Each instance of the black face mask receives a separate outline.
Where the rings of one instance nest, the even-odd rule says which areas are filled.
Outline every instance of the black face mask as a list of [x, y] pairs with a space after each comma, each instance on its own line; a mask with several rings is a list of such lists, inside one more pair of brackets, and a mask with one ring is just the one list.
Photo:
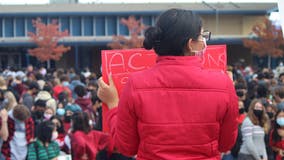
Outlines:
[[35, 111], [33, 114], [35, 115], [36, 119], [40, 119], [43, 118], [44, 112], [40, 111]]
[[253, 112], [256, 117], [260, 120], [262, 118], [263, 110], [255, 110], [254, 108]]
[[237, 96], [239, 97], [243, 97], [244, 96], [244, 92], [242, 91], [236, 91]]
[[268, 117], [271, 119], [275, 116], [274, 115], [272, 112], [267, 112]]
[[239, 114], [243, 114], [245, 112], [244, 108], [240, 108], [239, 110]]
[[66, 116], [65, 114], [64, 119], [64, 121], [68, 123], [72, 122], [71, 121], [71, 117], [73, 116]]

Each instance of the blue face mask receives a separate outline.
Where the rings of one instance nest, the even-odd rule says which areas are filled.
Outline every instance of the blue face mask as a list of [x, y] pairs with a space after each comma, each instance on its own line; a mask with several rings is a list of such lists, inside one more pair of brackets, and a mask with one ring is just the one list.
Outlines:
[[58, 108], [57, 111], [57, 115], [62, 116], [65, 114], [65, 109], [61, 108]]
[[284, 117], [280, 117], [282, 118], [277, 118], [276, 121], [278, 125], [283, 126], [284, 126]]
[[68, 87], [69, 86], [69, 82], [64, 81], [62, 84], [63, 86]]

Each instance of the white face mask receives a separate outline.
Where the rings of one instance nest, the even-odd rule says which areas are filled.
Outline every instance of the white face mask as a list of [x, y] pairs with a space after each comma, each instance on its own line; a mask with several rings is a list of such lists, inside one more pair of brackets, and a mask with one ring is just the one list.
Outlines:
[[204, 48], [203, 49], [199, 51], [194, 50], [190, 51], [196, 55], [194, 56], [197, 56], [201, 58], [202, 60], [203, 58], [203, 56], [206, 50], [207, 46], [206, 40], [204, 37], [202, 42], [204, 43]]
[[57, 139], [58, 137], [58, 132], [57, 131], [53, 131], [52, 133], [52, 137], [51, 140], [53, 140], [53, 141]]

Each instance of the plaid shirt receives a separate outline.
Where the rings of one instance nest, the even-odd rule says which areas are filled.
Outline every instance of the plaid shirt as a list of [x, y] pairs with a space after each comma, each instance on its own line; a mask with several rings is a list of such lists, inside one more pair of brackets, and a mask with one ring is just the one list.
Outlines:
[[[6, 160], [10, 160], [11, 153], [10, 148], [10, 142], [13, 138], [15, 130], [15, 121], [10, 117], [8, 117], [8, 129], [9, 135], [7, 141], [3, 142], [1, 153], [6, 157]], [[34, 123], [31, 117], [25, 121], [25, 126], [26, 138], [28, 145], [33, 140], [34, 136]], [[0, 124], [2, 124], [2, 120], [0, 120]]]

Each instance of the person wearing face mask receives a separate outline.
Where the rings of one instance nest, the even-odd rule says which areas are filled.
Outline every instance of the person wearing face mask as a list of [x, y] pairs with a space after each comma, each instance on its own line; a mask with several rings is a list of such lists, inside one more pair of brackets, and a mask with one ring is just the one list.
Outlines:
[[202, 56], [206, 48], [206, 42], [210, 37], [210, 33], [204, 30], [200, 17], [190, 10], [176, 9], [169, 9], [161, 14], [158, 18], [155, 26], [148, 28], [145, 32], [145, 38], [143, 44], [144, 48], [148, 50], [153, 49], [158, 56], [155, 65], [148, 69], [130, 74], [127, 82], [121, 95], [119, 97], [111, 75], [108, 77], [109, 84], [105, 83], [101, 77], [98, 81], [98, 97], [108, 106], [109, 110], [105, 118], [108, 125], [118, 151], [124, 155], [129, 156], [137, 155], [137, 160], [148, 159], [221, 159], [220, 152], [227, 152], [234, 145], [237, 135], [238, 121], [237, 123], [238, 111], [238, 101], [232, 80], [227, 74], [221, 71], [210, 71], [203, 68], [201, 55]]
[[[34, 107], [32, 107], [32, 118], [35, 124], [35, 129], [41, 122], [45, 121], [44, 113], [47, 107], [46, 106], [46, 101], [42, 100], [38, 100], [34, 103]], [[37, 130], [35, 130], [35, 135], [37, 135]]]
[[50, 121], [46, 121], [41, 123], [37, 126], [38, 134], [36, 138], [36, 141], [30, 144], [28, 148], [27, 160], [56, 160], [60, 153], [60, 149], [58, 144], [54, 141], [56, 140], [58, 136], [58, 132], [56, 130], [56, 126]]
[[69, 131], [71, 123], [72, 115], [77, 112], [82, 112], [82, 110], [79, 105], [75, 104], [68, 104], [68, 106], [67, 104], [65, 108], [64, 123], [64, 127], [65, 131]]
[[237, 119], [239, 124], [238, 129], [238, 134], [236, 142], [232, 149], [228, 152], [223, 154], [222, 160], [228, 160], [237, 159], [238, 157], [238, 156], [242, 142], [241, 127], [243, 122], [246, 117], [247, 114], [246, 114], [243, 101], [240, 99], [238, 100], [239, 108], [239, 115]]
[[267, 160], [267, 153], [264, 138], [265, 134], [269, 132], [270, 122], [263, 105], [261, 100], [260, 99], [256, 99], [251, 102], [251, 103], [248, 110], [247, 116], [243, 122], [241, 129], [243, 143], [242, 143], [238, 157], [238, 160]]
[[50, 118], [54, 115], [55, 115], [53, 108], [49, 107], [46, 107], [45, 111], [44, 112], [44, 119], [46, 120], [50, 120]]
[[64, 148], [64, 139], [66, 135], [66, 133], [64, 127], [63, 122], [59, 116], [53, 116], [53, 118], [52, 116], [50, 120], [56, 127], [56, 129], [58, 133], [58, 136], [55, 141], [57, 142], [61, 150], [65, 149]]
[[284, 109], [278, 110], [275, 117], [276, 117], [276, 122], [275, 120], [273, 129], [270, 134], [270, 146], [271, 146], [273, 151], [277, 153], [276, 155], [276, 159], [274, 160], [282, 160], [284, 157]]
[[275, 155], [274, 152], [270, 146], [270, 135], [269, 135], [273, 129], [274, 127], [276, 117], [275, 116], [277, 112], [277, 109], [275, 105], [268, 103], [267, 102], [267, 106], [264, 108], [266, 108], [266, 112], [270, 120], [270, 123], [272, 127], [271, 126], [270, 133], [265, 134], [265, 139], [266, 147], [268, 158], [268, 160], [275, 160], [274, 155]]
[[56, 116], [57, 114], [58, 116], [63, 117], [65, 114], [65, 109], [63, 108], [57, 108], [56, 112]]
[[243, 101], [241, 100], [238, 101], [239, 109], [239, 115], [238, 119], [239, 125], [242, 124], [242, 123], [244, 120], [246, 116], [246, 114]]

